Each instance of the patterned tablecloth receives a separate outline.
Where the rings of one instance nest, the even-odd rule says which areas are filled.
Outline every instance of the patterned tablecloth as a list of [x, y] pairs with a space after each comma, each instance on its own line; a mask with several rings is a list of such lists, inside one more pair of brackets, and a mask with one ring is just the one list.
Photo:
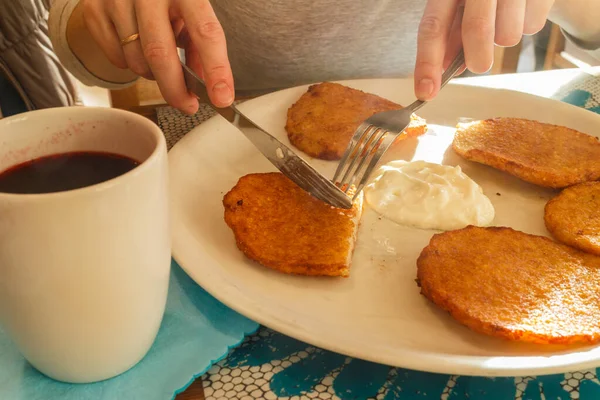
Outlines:
[[[314, 347], [263, 327], [256, 334], [246, 338], [242, 345], [232, 351], [225, 359], [213, 366], [203, 378], [206, 400], [237, 399], [274, 399], [279, 398], [295, 400], [314, 399], [338, 399], [467, 400], [546, 400], [565, 399], [600, 400], [600, 368], [563, 374], [534, 377], [487, 378], [425, 373], [386, 366], [347, 357]], [[569, 79], [568, 83], [554, 89], [551, 96], [600, 114], [600, 78], [590, 74], [578, 73]], [[170, 148], [194, 127], [215, 114], [204, 104], [196, 115], [186, 117], [170, 107], [158, 109], [158, 122], [165, 134]], [[532, 92], [538, 91], [545, 93], [553, 82], [543, 82], [544, 88], [527, 89], [514, 84], [507, 87]]]

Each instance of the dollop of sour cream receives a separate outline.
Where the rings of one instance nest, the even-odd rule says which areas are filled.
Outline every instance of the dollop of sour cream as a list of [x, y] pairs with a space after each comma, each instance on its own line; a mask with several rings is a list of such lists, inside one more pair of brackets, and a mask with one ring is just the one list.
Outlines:
[[481, 187], [464, 173], [459, 166], [454, 167], [421, 161], [393, 161], [381, 167], [376, 173], [376, 177], [365, 189], [365, 198], [369, 206], [383, 216], [399, 224], [423, 229], [446, 230], [460, 229], [468, 225], [487, 226], [493, 221], [495, 214], [494, 208], [488, 197], [484, 195]]

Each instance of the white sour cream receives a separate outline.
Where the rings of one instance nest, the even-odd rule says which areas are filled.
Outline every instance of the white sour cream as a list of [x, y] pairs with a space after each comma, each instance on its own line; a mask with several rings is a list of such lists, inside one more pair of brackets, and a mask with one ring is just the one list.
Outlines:
[[421, 161], [392, 161], [379, 169], [373, 182], [365, 187], [365, 198], [369, 206], [383, 216], [400, 224], [423, 229], [448, 230], [460, 229], [468, 225], [487, 226], [493, 221], [495, 213], [494, 207], [479, 185], [462, 172], [459, 166], [453, 167]]

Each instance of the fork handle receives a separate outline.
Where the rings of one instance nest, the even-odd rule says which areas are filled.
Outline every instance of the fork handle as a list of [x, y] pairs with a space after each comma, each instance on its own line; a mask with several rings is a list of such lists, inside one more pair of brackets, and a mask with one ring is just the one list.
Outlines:
[[[455, 75], [458, 70], [462, 67], [465, 61], [464, 55], [464, 51], [462, 48], [459, 52], [448, 67], [444, 72], [442, 76], [440, 89], [444, 87]], [[408, 106], [407, 108], [411, 113], [415, 112], [423, 106], [428, 101], [417, 100]]]
[[462, 48], [452, 62], [444, 72], [442, 76], [441, 85], [441, 89], [453, 78], [456, 73], [463, 65], [465, 61], [464, 55], [464, 51]]

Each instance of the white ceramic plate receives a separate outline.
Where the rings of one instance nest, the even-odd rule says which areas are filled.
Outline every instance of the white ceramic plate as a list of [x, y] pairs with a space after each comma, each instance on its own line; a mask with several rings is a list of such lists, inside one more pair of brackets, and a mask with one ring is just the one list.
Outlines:
[[[170, 168], [174, 257], [192, 278], [215, 297], [238, 312], [275, 330], [320, 347], [351, 356], [394, 366], [440, 373], [493, 376], [509, 376], [565, 372], [571, 370], [594, 367], [600, 364], [600, 347], [561, 348], [517, 344], [475, 333], [460, 325], [421, 296], [415, 282], [417, 257], [434, 232], [400, 227], [391, 222], [376, 218], [375, 213], [366, 206], [351, 269], [351, 278], [313, 278], [283, 275], [247, 260], [237, 248], [232, 233], [223, 220], [222, 196], [245, 174], [275, 170], [241, 133], [227, 124], [221, 117], [215, 117], [198, 127], [184, 137], [170, 152]], [[527, 184], [488, 167], [464, 161], [448, 148], [458, 118], [487, 118], [497, 116], [523, 117], [564, 125], [595, 135], [600, 131], [600, 116], [567, 104], [516, 92], [450, 84], [442, 91], [440, 96], [421, 110], [430, 127], [428, 134], [401, 146], [385, 158], [423, 159], [462, 167], [464, 172], [479, 183], [496, 208], [495, 225], [509, 226], [529, 233], [547, 235], [543, 222], [543, 206], [553, 192]], [[307, 88], [301, 87], [275, 93], [243, 103], [243, 110], [270, 132], [289, 145], [284, 128], [287, 109]], [[406, 104], [413, 100], [412, 80], [363, 80], [342, 83]], [[309, 159], [303, 155], [320, 170], [332, 177], [336, 163]]]

